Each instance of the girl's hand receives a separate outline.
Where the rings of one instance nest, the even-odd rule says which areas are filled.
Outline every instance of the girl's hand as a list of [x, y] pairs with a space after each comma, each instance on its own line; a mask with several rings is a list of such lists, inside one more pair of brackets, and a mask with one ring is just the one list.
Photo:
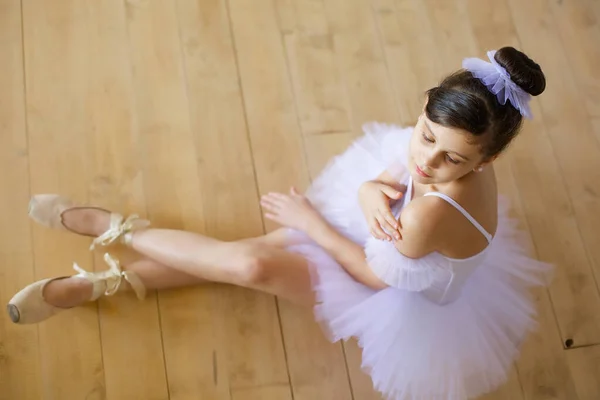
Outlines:
[[[370, 229], [372, 235], [376, 238], [391, 241], [391, 239], [400, 240], [399, 223], [393, 215], [391, 211], [390, 204], [391, 200], [395, 201], [400, 199], [403, 193], [388, 185], [374, 181], [369, 181], [362, 184], [359, 190], [359, 202]], [[390, 234], [386, 233], [383, 229], [387, 230]], [[389, 235], [393, 235], [393, 238]]]
[[320, 224], [325, 224], [325, 220], [320, 213], [316, 210], [305, 196], [299, 193], [292, 187], [289, 195], [278, 193], [272, 193], [262, 196], [261, 205], [268, 211], [265, 215], [265, 217], [278, 223], [283, 226], [299, 230], [305, 233], [310, 229], [316, 227]]

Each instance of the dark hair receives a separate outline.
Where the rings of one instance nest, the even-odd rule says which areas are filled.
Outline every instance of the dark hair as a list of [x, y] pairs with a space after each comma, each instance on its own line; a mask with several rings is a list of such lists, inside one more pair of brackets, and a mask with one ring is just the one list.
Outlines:
[[[440, 85], [427, 91], [428, 101], [425, 110], [427, 117], [432, 121], [443, 126], [462, 129], [482, 138], [481, 144], [484, 157], [489, 158], [502, 152], [520, 130], [523, 118], [519, 111], [508, 100], [505, 105], [499, 103], [495, 95], [489, 91], [483, 83], [466, 70], [459, 70], [444, 79]], [[540, 66], [523, 53], [512, 47], [503, 47], [496, 52], [494, 58], [510, 75], [512, 81], [525, 91], [534, 96], [541, 94], [545, 89], [546, 84], [545, 77]]]

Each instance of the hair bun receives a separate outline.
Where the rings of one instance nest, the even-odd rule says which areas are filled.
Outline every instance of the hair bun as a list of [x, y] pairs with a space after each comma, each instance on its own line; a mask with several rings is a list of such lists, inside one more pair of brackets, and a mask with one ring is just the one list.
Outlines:
[[545, 76], [540, 66], [522, 52], [512, 47], [503, 47], [497, 51], [494, 58], [503, 67], [504, 67], [510, 76], [512, 81], [529, 94], [533, 96], [540, 95], [545, 90], [546, 84]]

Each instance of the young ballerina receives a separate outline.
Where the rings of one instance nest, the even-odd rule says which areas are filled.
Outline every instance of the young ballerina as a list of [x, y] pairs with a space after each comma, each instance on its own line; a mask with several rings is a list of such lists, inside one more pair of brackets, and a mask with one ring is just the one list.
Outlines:
[[493, 163], [520, 130], [523, 116], [530, 117], [529, 97], [543, 93], [546, 79], [539, 66], [518, 50], [507, 47], [488, 53], [489, 61], [467, 58], [462, 69], [444, 79], [440, 85], [428, 91], [423, 112], [414, 129], [378, 124], [365, 125], [365, 135], [329, 163], [304, 196], [292, 188], [289, 194], [271, 193], [261, 198], [267, 216], [284, 227], [266, 235], [234, 242], [223, 242], [191, 232], [148, 228], [148, 222], [134, 215], [128, 218], [99, 208], [78, 206], [57, 195], [35, 195], [30, 206], [30, 217], [44, 225], [94, 237], [91, 249], [119, 241], [144, 256], [122, 269], [118, 261], [106, 252], [107, 272], [89, 273], [76, 266], [77, 275], [37, 281], [18, 292], [8, 304], [8, 314], [14, 323], [38, 323], [63, 310], [130, 288], [142, 299], [146, 290], [188, 286], [206, 281], [223, 282], [259, 290], [314, 307], [316, 317], [332, 341], [357, 338], [362, 349], [363, 367], [370, 375], [375, 388], [390, 399], [470, 399], [495, 389], [506, 381], [524, 338], [535, 326], [535, 308], [528, 292], [530, 286], [546, 284], [545, 276], [551, 267], [528, 256], [523, 238], [497, 193]]

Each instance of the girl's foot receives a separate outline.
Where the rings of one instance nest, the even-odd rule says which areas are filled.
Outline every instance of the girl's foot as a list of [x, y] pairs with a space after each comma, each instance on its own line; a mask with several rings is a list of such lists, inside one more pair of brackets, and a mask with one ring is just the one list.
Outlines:
[[72, 276], [71, 277], [52, 280], [46, 284], [42, 291], [42, 296], [46, 302], [52, 306], [60, 308], [71, 308], [81, 305], [92, 297], [93, 289], [93, 284], [84, 278]]
[[125, 279], [141, 301], [145, 297], [146, 289], [137, 275], [129, 271], [123, 271], [120, 266], [118, 260], [112, 258], [109, 254], [105, 254], [104, 259], [109, 267], [107, 271], [92, 273], [83, 270], [75, 264], [74, 268], [79, 274], [69, 277], [62, 277], [38, 281], [24, 288], [11, 299], [6, 307], [12, 322], [20, 324], [28, 324], [41, 322], [64, 310], [81, 305], [86, 302], [96, 300], [103, 295], [111, 296], [117, 292]]
[[134, 230], [149, 226], [149, 221], [142, 220], [136, 214], [124, 219], [122, 215], [97, 207], [75, 205], [69, 200], [58, 195], [48, 194], [34, 196], [30, 201], [29, 210], [29, 216], [38, 223], [51, 228], [67, 230], [80, 235], [95, 237], [90, 249], [94, 249], [96, 245], [106, 246], [118, 239], [125, 244], [129, 244], [131, 237], [130, 233]]

